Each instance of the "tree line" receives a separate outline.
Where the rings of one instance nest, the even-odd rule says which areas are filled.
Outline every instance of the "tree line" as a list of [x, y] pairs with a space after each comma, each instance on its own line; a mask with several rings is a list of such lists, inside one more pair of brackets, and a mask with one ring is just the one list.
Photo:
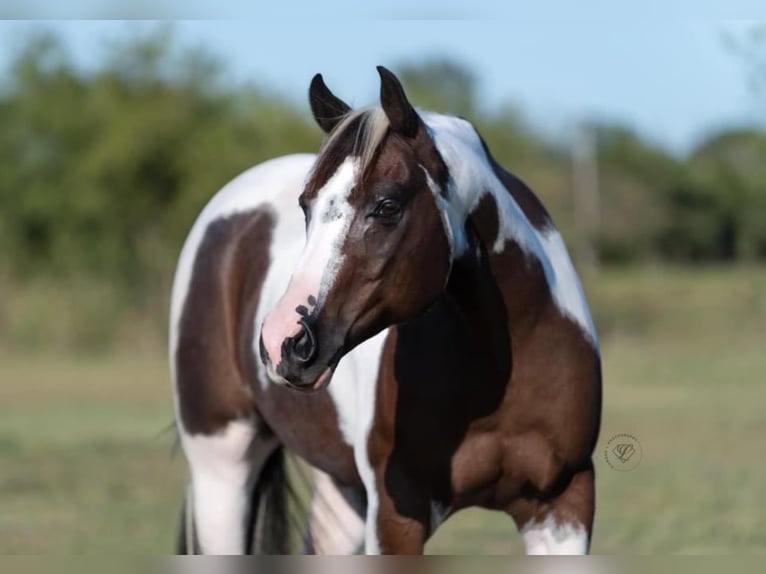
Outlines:
[[[273, 156], [317, 149], [321, 140], [304, 101], [292, 101], [257, 81], [243, 86], [224, 81], [225, 66], [208, 52], [180, 49], [172, 34], [165, 31], [115, 43], [94, 68], [83, 70], [74, 63], [61, 41], [50, 33], [32, 37], [16, 56], [0, 88], [0, 281], [21, 285], [44, 278], [62, 281], [75, 277], [108, 283], [137, 305], [157, 297], [164, 299], [179, 249], [197, 213], [216, 190], [244, 169]], [[755, 127], [735, 127], [714, 133], [685, 157], [669, 152], [624, 126], [593, 123], [599, 179], [599, 224], [592, 237], [597, 258], [604, 264], [656, 261], [691, 264], [766, 259], [766, 132]], [[478, 104], [477, 83], [470, 70], [446, 59], [399, 65], [397, 69], [413, 102], [421, 107], [462, 115], [473, 121], [500, 162], [521, 177], [541, 196], [566, 236], [574, 234], [571, 144], [541, 136], [512, 105], [487, 110]]]

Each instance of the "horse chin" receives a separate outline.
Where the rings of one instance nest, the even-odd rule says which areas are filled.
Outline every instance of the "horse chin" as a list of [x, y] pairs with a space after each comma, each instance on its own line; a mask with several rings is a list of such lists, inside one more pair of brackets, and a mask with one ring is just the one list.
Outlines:
[[[337, 366], [343, 356], [347, 353], [347, 349], [345, 345], [341, 345], [330, 357], [327, 361], [314, 366], [310, 374], [305, 371], [301, 373], [297, 373], [293, 372], [292, 375], [285, 373], [280, 374], [281, 367], [273, 370], [269, 369], [268, 372], [271, 380], [278, 384], [293, 390], [308, 394], [313, 394], [326, 388], [330, 383]], [[314, 374], [321, 364], [326, 365], [320, 370], [318, 376]]]
[[331, 380], [335, 369], [331, 366], [327, 366], [313, 383], [299, 384], [292, 383], [283, 378], [287, 387], [293, 390], [308, 394], [313, 394], [327, 387]]
[[319, 377], [312, 386], [312, 390], [315, 392], [325, 388], [329, 385], [331, 380], [334, 373], [334, 367], [328, 366], [320, 375]]

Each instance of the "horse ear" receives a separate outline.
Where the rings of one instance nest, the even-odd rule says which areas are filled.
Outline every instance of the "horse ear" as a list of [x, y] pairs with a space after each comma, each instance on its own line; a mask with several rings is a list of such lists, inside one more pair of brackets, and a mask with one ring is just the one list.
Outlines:
[[324, 132], [330, 133], [333, 129], [351, 109], [350, 106], [335, 96], [329, 89], [324, 82], [321, 74], [316, 74], [312, 79], [309, 90], [309, 100], [311, 109], [315, 119]]
[[380, 97], [381, 105], [390, 123], [392, 130], [407, 137], [415, 137], [419, 126], [420, 120], [415, 110], [409, 102], [398, 78], [390, 71], [382, 66], [376, 66], [381, 80]]

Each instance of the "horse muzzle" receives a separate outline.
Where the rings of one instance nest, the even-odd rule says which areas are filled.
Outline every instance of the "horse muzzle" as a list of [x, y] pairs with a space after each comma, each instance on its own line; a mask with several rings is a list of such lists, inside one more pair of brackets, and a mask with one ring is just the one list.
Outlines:
[[327, 353], [320, 353], [320, 342], [317, 332], [308, 321], [299, 321], [299, 327], [293, 334], [284, 338], [278, 346], [278, 353], [273, 350], [276, 346], [273, 341], [271, 345], [267, 343], [269, 335], [265, 324], [262, 330], [259, 344], [261, 360], [266, 367], [269, 379], [273, 382], [304, 392], [315, 392], [324, 388], [329, 384], [341, 354], [336, 351], [328, 360]]

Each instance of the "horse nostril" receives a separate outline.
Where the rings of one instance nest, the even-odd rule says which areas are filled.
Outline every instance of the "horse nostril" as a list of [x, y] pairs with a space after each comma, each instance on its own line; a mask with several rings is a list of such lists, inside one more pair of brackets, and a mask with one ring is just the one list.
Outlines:
[[263, 364], [267, 365], [269, 361], [268, 358], [268, 354], [266, 350], [263, 338], [263, 334], [261, 334], [259, 340], [259, 347], [260, 357]]
[[315, 336], [313, 332], [305, 322], [301, 321], [302, 329], [298, 334], [291, 338], [288, 349], [290, 354], [290, 358], [295, 362], [302, 365], [307, 365], [313, 361], [317, 353], [318, 348]]

